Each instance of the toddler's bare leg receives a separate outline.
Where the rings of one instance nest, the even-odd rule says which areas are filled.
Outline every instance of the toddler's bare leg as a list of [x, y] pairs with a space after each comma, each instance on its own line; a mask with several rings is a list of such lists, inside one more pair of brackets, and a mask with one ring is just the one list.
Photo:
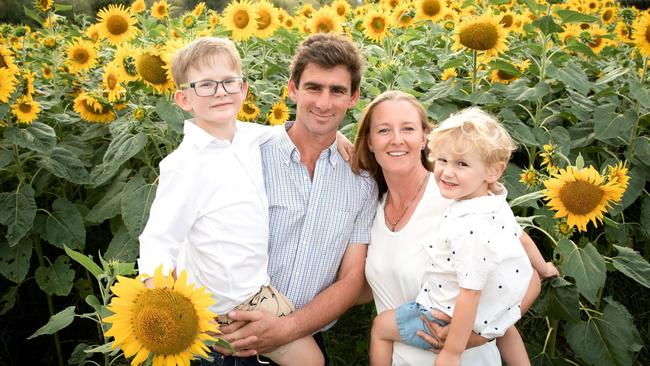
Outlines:
[[324, 357], [321, 351], [313, 337], [308, 336], [296, 340], [288, 344], [269, 354], [264, 355], [279, 365], [284, 366], [324, 366]]
[[530, 361], [520, 334], [514, 325], [508, 329], [502, 337], [496, 338], [497, 346], [502, 358], [508, 366], [531, 366]]
[[369, 353], [371, 366], [390, 366], [392, 362], [393, 342], [400, 340], [396, 319], [396, 313], [394, 309], [383, 312], [377, 315], [373, 321], [371, 332], [370, 348]]

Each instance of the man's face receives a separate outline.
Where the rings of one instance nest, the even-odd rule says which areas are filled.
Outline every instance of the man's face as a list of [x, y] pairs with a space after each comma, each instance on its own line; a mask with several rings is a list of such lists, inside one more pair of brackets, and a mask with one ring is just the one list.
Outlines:
[[351, 76], [346, 67], [341, 65], [330, 69], [326, 69], [311, 63], [306, 66], [300, 78], [300, 85], [296, 85], [293, 80], [289, 80], [289, 96], [296, 104], [296, 123], [302, 125], [311, 134], [317, 136], [334, 136], [347, 110], [355, 105], [359, 98], [359, 90], [351, 90]]

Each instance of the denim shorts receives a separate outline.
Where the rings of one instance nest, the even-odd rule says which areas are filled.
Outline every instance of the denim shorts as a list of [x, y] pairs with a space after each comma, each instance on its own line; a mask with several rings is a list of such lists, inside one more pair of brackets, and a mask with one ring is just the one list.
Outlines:
[[430, 334], [425, 324], [419, 317], [423, 315], [431, 321], [443, 326], [447, 326], [448, 322], [436, 318], [431, 314], [430, 310], [415, 302], [416, 301], [411, 301], [399, 306], [396, 310], [396, 320], [400, 337], [400, 342], [408, 345], [427, 350], [432, 348], [432, 345], [416, 334], [419, 329], [425, 333]]

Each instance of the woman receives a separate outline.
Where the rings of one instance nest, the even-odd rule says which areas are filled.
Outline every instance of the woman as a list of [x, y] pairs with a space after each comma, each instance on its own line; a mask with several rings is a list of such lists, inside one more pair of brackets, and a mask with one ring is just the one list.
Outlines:
[[[375, 179], [378, 185], [380, 202], [372, 229], [371, 244], [368, 249], [365, 272], [378, 313], [415, 299], [420, 287], [427, 260], [423, 245], [434, 244], [438, 232], [441, 216], [450, 202], [441, 196], [433, 176], [433, 165], [428, 159], [427, 136], [431, 128], [428, 122], [426, 111], [413, 96], [399, 91], [388, 91], [375, 98], [366, 108], [362, 116], [355, 145], [355, 169], [368, 171]], [[435, 353], [395, 342], [393, 353], [393, 365], [434, 365]], [[500, 356], [494, 341], [464, 351], [461, 362], [466, 365], [501, 365]], [[433, 348], [441, 348], [440, 341], [427, 337]], [[475, 335], [469, 343], [476, 345], [486, 341]]]

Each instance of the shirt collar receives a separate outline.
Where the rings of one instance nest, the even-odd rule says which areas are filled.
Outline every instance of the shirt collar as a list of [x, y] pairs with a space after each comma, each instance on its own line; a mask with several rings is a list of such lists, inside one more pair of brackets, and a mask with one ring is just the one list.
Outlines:
[[477, 214], [492, 213], [496, 211], [502, 204], [506, 202], [507, 192], [506, 188], [500, 183], [497, 184], [500, 190], [497, 194], [492, 194], [471, 199], [466, 200], [454, 201], [450, 209], [450, 213], [454, 216], [461, 216], [467, 214]]
[[[290, 121], [285, 123], [285, 128], [281, 133], [277, 141], [278, 146], [281, 153], [284, 158], [284, 162], [287, 166], [291, 162], [300, 163], [300, 152], [289, 136], [287, 132], [296, 121]], [[338, 162], [342, 158], [338, 152], [336, 140], [335, 139], [334, 143], [322, 151], [319, 159], [325, 158], [334, 168]]]
[[[185, 120], [183, 129], [184, 135], [184, 141], [187, 141], [195, 146], [199, 150], [203, 150], [211, 145], [218, 147], [225, 147], [231, 145], [230, 141], [218, 139], [213, 136], [195, 124], [194, 119]], [[237, 134], [237, 125], [235, 135]]]

